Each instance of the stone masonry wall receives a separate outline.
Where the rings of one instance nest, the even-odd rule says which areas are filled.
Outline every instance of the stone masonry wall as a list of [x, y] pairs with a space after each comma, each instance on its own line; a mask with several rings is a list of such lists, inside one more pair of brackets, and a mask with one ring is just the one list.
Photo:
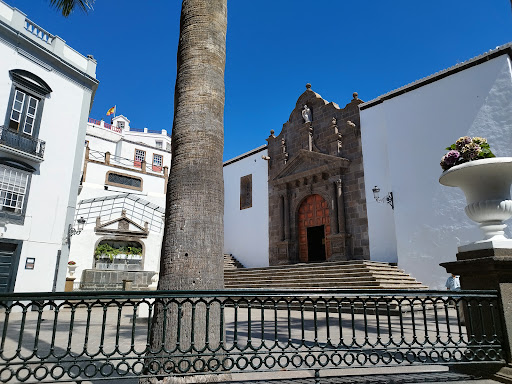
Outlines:
[[[269, 265], [294, 263], [299, 261], [298, 211], [303, 201], [310, 195], [317, 194], [323, 197], [328, 204], [331, 233], [326, 233], [326, 238], [329, 260], [369, 259], [369, 247], [364, 178], [361, 144], [359, 110], [358, 105], [362, 102], [355, 93], [352, 101], [342, 108], [334, 103], [329, 103], [311, 90], [309, 83], [307, 89], [299, 98], [294, 109], [279, 135], [275, 136], [273, 131], [268, 139], [269, 171]], [[305, 122], [302, 112], [306, 104], [311, 112], [311, 122]]]

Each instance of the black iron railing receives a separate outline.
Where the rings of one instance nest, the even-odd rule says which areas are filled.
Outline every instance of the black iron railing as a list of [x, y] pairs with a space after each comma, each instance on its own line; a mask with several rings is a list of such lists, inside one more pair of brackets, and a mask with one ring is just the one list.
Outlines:
[[[493, 291], [460, 291], [453, 297], [442, 291], [372, 291], [323, 290], [298, 293], [289, 291], [231, 290], [223, 291], [173, 292], [169, 291], [104, 293], [86, 292], [72, 293], [12, 294], [0, 295], [0, 382], [52, 382], [68, 380], [114, 379], [133, 377], [305, 369], [319, 371], [324, 368], [345, 368], [355, 366], [394, 366], [414, 364], [443, 364], [504, 362], [502, 327], [497, 293]], [[155, 313], [161, 326], [157, 332], [151, 320]]]
[[35, 138], [30, 137], [23, 135], [16, 131], [11, 130], [4, 126], [0, 126], [0, 144], [2, 144], [12, 148], [35, 156], [43, 160], [44, 155], [45, 145], [45, 141]]

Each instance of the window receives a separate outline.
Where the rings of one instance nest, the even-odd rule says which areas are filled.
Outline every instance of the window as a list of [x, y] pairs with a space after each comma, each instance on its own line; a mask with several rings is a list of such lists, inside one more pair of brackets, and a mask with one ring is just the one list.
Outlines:
[[142, 191], [142, 178], [136, 177], [130, 175], [114, 172], [108, 171], [106, 177], [105, 184], [119, 187], [137, 190]]
[[26, 137], [29, 136], [34, 138], [38, 137], [40, 123], [45, 96], [52, 92], [51, 88], [39, 77], [25, 70], [16, 69], [10, 71], [12, 82], [12, 86], [5, 124], [11, 131]]
[[142, 163], [145, 159], [146, 152], [142, 150], [136, 149], [135, 148], [134, 162], [134, 166], [137, 167], [142, 168]]
[[167, 151], [171, 151], [171, 144], [170, 143], [166, 143], [166, 149]]
[[117, 121], [117, 127], [121, 129], [124, 129], [125, 127], [125, 122], [123, 121]]
[[34, 129], [37, 107], [40, 100], [18, 89], [15, 89], [15, 94], [10, 115], [9, 128], [18, 131], [22, 127], [22, 133], [32, 136]]
[[152, 170], [156, 172], [160, 172], [162, 171], [163, 157], [162, 155], [157, 154], [153, 154], [153, 161]]
[[252, 207], [252, 174], [244, 176], [240, 178], [240, 210], [246, 209]]
[[13, 168], [2, 165], [0, 165], [0, 210], [2, 211], [14, 213], [19, 215], [22, 214], [30, 174], [26, 172]]
[[163, 142], [161, 141], [156, 141], [155, 144], [156, 148], [163, 148]]

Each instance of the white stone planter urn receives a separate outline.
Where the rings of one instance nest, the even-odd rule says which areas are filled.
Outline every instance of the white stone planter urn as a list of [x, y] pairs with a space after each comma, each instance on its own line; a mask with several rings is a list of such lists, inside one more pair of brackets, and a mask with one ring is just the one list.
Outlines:
[[491, 248], [512, 248], [512, 240], [505, 237], [504, 230], [507, 226], [504, 222], [512, 217], [511, 185], [512, 181], [512, 157], [498, 157], [471, 161], [451, 168], [443, 172], [439, 179], [440, 183], [446, 186], [458, 187], [464, 192], [467, 204], [464, 210], [470, 219], [478, 223], [484, 235], [483, 239], [467, 245], [459, 247], [459, 252]]
[[67, 267], [68, 269], [68, 273], [70, 277], [74, 277], [75, 269], [76, 271], [77, 266], [76, 264], [72, 265], [68, 264]]

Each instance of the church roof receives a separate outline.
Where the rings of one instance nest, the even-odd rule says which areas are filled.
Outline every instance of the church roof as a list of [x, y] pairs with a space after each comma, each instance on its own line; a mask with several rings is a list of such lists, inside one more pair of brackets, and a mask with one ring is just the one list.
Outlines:
[[508, 43], [490, 50], [480, 55], [448, 68], [421, 79], [415, 81], [404, 86], [384, 94], [374, 99], [361, 104], [359, 105], [360, 111], [381, 103], [384, 101], [421, 87], [456, 73], [490, 60], [502, 55], [507, 54], [512, 57], [512, 43]]

